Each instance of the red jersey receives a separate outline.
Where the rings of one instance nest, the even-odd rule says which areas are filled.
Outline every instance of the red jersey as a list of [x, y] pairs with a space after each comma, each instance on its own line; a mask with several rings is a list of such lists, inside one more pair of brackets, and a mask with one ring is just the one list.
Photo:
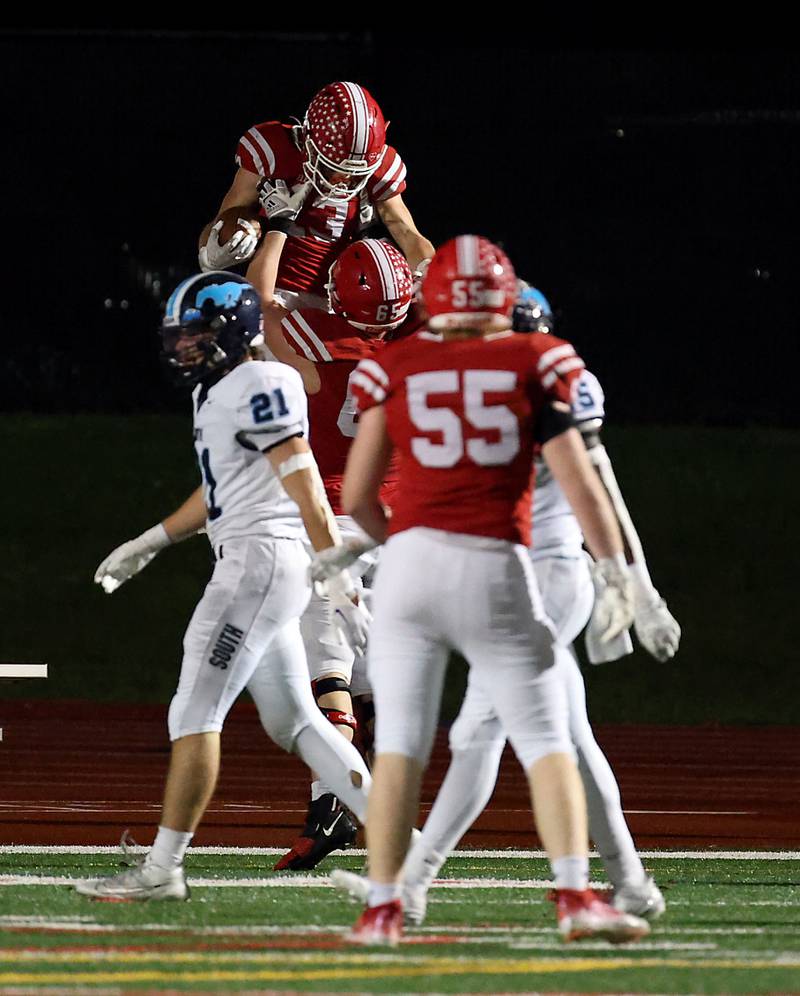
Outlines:
[[[323, 296], [330, 265], [347, 245], [358, 238], [363, 227], [361, 210], [402, 193], [406, 188], [406, 167], [395, 149], [387, 145], [381, 164], [368, 181], [362, 194], [342, 204], [326, 203], [314, 190], [310, 191], [303, 207], [290, 228], [280, 261], [276, 284], [279, 289], [315, 293]], [[235, 158], [239, 167], [263, 177], [284, 180], [291, 187], [305, 182], [303, 167], [304, 156], [295, 139], [297, 132], [293, 126], [275, 122], [266, 122], [252, 127], [239, 141]]]
[[417, 526], [492, 537], [530, 546], [533, 455], [539, 417], [549, 402], [571, 405], [572, 388], [585, 366], [570, 344], [551, 335], [503, 333], [486, 338], [448, 340], [424, 330], [399, 345], [389, 344], [379, 356], [361, 362], [350, 382], [360, 413], [378, 404], [384, 404], [388, 434], [399, 456], [398, 484], [389, 525], [390, 535]]
[[[281, 321], [284, 340], [299, 355], [316, 364], [320, 380], [320, 391], [308, 396], [310, 441], [332, 509], [337, 514], [341, 514], [341, 487], [348, 452], [357, 430], [357, 414], [351, 387], [351, 378], [360, 361], [377, 355], [386, 347], [382, 341], [353, 327], [344, 319], [317, 309], [306, 308], [292, 311]], [[381, 499], [390, 505], [394, 494], [397, 467], [391, 466], [381, 491]]]

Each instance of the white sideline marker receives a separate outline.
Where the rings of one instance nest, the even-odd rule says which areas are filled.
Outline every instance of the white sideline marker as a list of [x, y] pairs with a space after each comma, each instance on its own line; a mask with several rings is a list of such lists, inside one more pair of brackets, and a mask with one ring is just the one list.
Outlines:
[[0, 678], [48, 678], [48, 665], [45, 663], [0, 663]]

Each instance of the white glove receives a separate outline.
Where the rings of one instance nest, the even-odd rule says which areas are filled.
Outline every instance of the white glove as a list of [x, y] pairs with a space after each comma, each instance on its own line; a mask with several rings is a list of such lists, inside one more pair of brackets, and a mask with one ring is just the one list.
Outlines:
[[323, 582], [336, 576], [356, 562], [363, 554], [374, 548], [377, 544], [370, 539], [361, 539], [351, 538], [343, 541], [341, 545], [333, 546], [318, 552], [313, 557], [310, 570], [312, 581]]
[[257, 247], [259, 235], [253, 224], [245, 219], [238, 218], [237, 223], [239, 227], [224, 245], [219, 244], [219, 234], [225, 222], [219, 219], [212, 228], [206, 244], [199, 251], [198, 257], [200, 268], [205, 272], [227, 268], [249, 260], [253, 255]]
[[412, 302], [417, 303], [421, 303], [421, 289], [423, 280], [426, 272], [431, 262], [431, 258], [427, 258], [420, 261], [420, 262], [413, 272], [412, 277]]
[[342, 637], [357, 657], [363, 655], [366, 648], [369, 625], [372, 617], [364, 604], [358, 600], [358, 596], [350, 577], [346, 572], [340, 572], [317, 585], [317, 589], [321, 594], [325, 594], [330, 600], [334, 616], [334, 622]]
[[158, 524], [134, 539], [122, 544], [104, 559], [95, 572], [94, 581], [102, 586], [105, 593], [110, 594], [123, 584], [142, 570], [157, 554], [163, 548], [170, 545], [171, 541], [162, 524]]
[[259, 199], [265, 214], [274, 227], [281, 227], [273, 224], [277, 221], [286, 225], [295, 219], [301, 210], [311, 185], [310, 180], [290, 190], [286, 182], [280, 179], [270, 180], [265, 178], [258, 183]]
[[613, 558], [601, 558], [594, 565], [593, 571], [596, 590], [596, 599], [594, 613], [601, 643], [608, 643], [624, 630], [630, 627], [634, 617], [633, 581], [623, 556], [621, 553]]
[[655, 589], [645, 592], [636, 587], [634, 594], [634, 628], [640, 644], [658, 661], [665, 662], [672, 658], [678, 650], [681, 634], [681, 628], [668, 609], [665, 601]]

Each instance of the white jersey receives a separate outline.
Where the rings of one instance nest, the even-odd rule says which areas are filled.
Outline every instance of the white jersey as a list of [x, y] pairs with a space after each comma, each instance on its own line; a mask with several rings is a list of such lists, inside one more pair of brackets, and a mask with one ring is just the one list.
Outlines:
[[[532, 514], [533, 524], [531, 554], [533, 560], [556, 556], [567, 557], [580, 556], [583, 543], [583, 535], [568, 500], [540, 457], [535, 461], [536, 475]], [[573, 416], [579, 428], [591, 422], [593, 428], [599, 429], [604, 418], [604, 394], [596, 376], [584, 369], [578, 381], [572, 404]]]
[[199, 384], [194, 391], [194, 443], [203, 480], [205, 499], [208, 510], [207, 531], [213, 547], [226, 540], [255, 535], [295, 539], [304, 537], [305, 533], [298, 507], [289, 497], [263, 453], [293, 436], [302, 435], [308, 439], [307, 401], [300, 374], [286, 364], [267, 361], [248, 361], [237, 366], [209, 389]]

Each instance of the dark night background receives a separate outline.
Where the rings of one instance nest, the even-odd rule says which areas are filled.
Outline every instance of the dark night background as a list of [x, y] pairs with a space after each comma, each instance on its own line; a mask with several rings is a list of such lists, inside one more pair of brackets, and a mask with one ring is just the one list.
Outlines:
[[605, 385], [614, 419], [627, 422], [796, 425], [800, 408], [792, 404], [798, 329], [798, 168], [800, 164], [800, 59], [795, 53], [756, 51], [541, 51], [530, 41], [488, 33], [486, 40], [379, 31], [298, 35], [260, 32], [92, 31], [5, 32], [0, 41], [5, 90], [2, 102], [4, 217], [3, 248], [16, 288], [5, 304], [6, 344], [0, 370], [3, 410], [126, 411], [181, 407], [159, 380], [154, 333], [160, 297], [147, 283], [159, 278], [163, 295], [195, 264], [196, 235], [215, 210], [235, 171], [232, 157], [239, 135], [256, 121], [301, 116], [313, 92], [333, 78], [355, 79], [370, 88], [391, 121], [389, 137], [408, 163], [408, 202], [420, 227], [435, 243], [467, 229], [503, 241], [519, 272], [546, 292], [560, 314], [560, 333], [573, 340]]

